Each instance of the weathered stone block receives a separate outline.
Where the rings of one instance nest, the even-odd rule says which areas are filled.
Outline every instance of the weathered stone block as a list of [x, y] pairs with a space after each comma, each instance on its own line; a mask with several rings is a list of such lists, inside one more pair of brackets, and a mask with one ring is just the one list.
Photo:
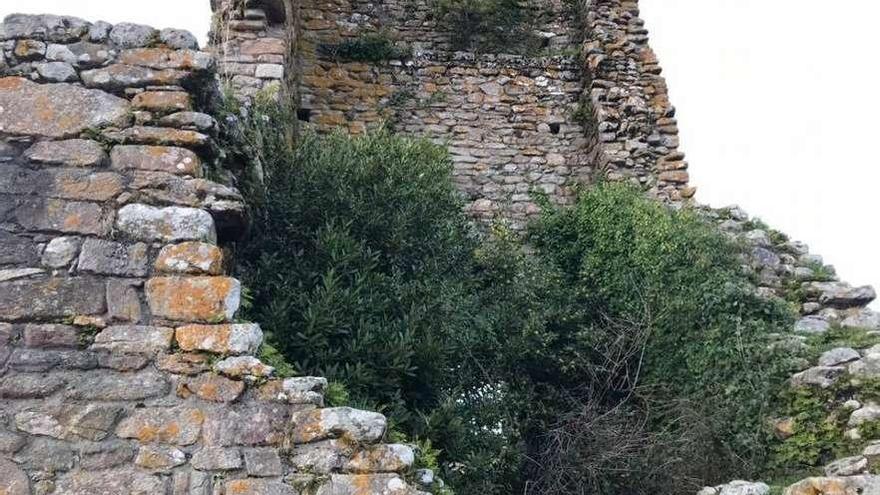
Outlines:
[[0, 319], [9, 321], [54, 319], [77, 315], [93, 315], [102, 314], [105, 309], [103, 281], [89, 278], [50, 278], [38, 280], [24, 280], [0, 283]]
[[0, 398], [13, 399], [25, 399], [44, 398], [53, 394], [64, 386], [66, 382], [61, 376], [54, 374], [50, 375], [28, 374], [8, 374], [0, 379]]
[[152, 314], [158, 317], [176, 321], [219, 322], [232, 320], [239, 307], [241, 286], [238, 280], [227, 277], [157, 277], [149, 280], [146, 285], [146, 295]]
[[97, 335], [91, 348], [97, 350], [106, 350], [118, 353], [147, 354], [153, 354], [170, 349], [174, 332], [172, 328], [148, 326], [113, 326], [103, 330]]
[[7, 495], [30, 495], [31, 493], [29, 480], [26, 474], [14, 463], [6, 459], [0, 458], [0, 493]]
[[177, 111], [191, 110], [191, 99], [189, 94], [181, 91], [146, 91], [136, 95], [132, 100], [133, 107], [140, 110], [162, 113], [169, 113]]
[[275, 449], [267, 448], [250, 448], [243, 451], [246, 470], [249, 476], [258, 477], [266, 477], [281, 476], [283, 473], [283, 468], [280, 457]]
[[330, 408], [295, 413], [292, 418], [293, 430], [291, 434], [291, 440], [295, 443], [307, 443], [334, 438], [345, 437], [357, 442], [369, 443], [377, 441], [384, 435], [387, 423], [385, 417], [381, 414], [344, 407]]
[[67, 63], [58, 61], [35, 64], [35, 67], [39, 75], [46, 81], [59, 83], [77, 81], [78, 77], [77, 73], [73, 66]]
[[40, 141], [25, 151], [24, 155], [30, 162], [51, 165], [60, 165], [74, 167], [100, 167], [106, 162], [107, 155], [103, 148], [98, 142], [84, 139], [72, 139], [60, 141]]
[[183, 353], [178, 352], [171, 354], [165, 354], [160, 356], [157, 360], [157, 366], [160, 370], [175, 374], [186, 375], [195, 375], [211, 370], [210, 359], [208, 355], [200, 353]]
[[24, 266], [33, 266], [39, 258], [39, 252], [36, 243], [31, 239], [27, 237], [18, 236], [4, 232], [0, 232], [0, 265], [5, 265], [10, 264]]
[[146, 46], [158, 40], [158, 31], [149, 26], [130, 23], [119, 23], [110, 30], [109, 39], [116, 45], [121, 48], [132, 48]]
[[77, 328], [69, 325], [51, 324], [45, 325], [26, 325], [23, 332], [23, 342], [26, 347], [35, 348], [78, 348], [80, 335]]
[[136, 410], [119, 424], [115, 433], [121, 438], [129, 438], [136, 439], [142, 443], [158, 443], [184, 446], [193, 444], [198, 441], [206, 415], [201, 409], [181, 406], [173, 408], [148, 408]]
[[355, 451], [357, 447], [355, 443], [344, 440], [332, 439], [294, 446], [288, 461], [295, 471], [317, 474], [328, 474], [341, 471]]
[[353, 475], [333, 474], [328, 482], [320, 486], [315, 493], [319, 495], [355, 495], [363, 493], [380, 493], [384, 495], [413, 495], [413, 491], [402, 478], [393, 474], [379, 474], [371, 475], [367, 474]]
[[33, 61], [41, 59], [44, 55], [46, 51], [46, 44], [40, 41], [29, 39], [23, 39], [16, 42], [13, 51], [14, 56], [21, 61]]
[[7, 364], [13, 370], [29, 372], [44, 372], [56, 368], [72, 370], [90, 370], [97, 367], [97, 359], [92, 353], [88, 352], [68, 350], [49, 350], [21, 348], [14, 350]]
[[76, 66], [81, 69], [85, 69], [99, 67], [103, 66], [109, 63], [115, 55], [115, 51], [106, 49], [109, 48], [103, 44], [97, 44], [83, 41], [65, 46], [73, 53], [76, 58]]
[[186, 379], [180, 385], [178, 391], [179, 396], [186, 398], [191, 395], [195, 395], [203, 400], [222, 403], [235, 401], [242, 394], [245, 388], [244, 382], [235, 380], [231, 380], [222, 376], [211, 373], [206, 373], [193, 378]]
[[284, 76], [284, 66], [276, 64], [260, 64], [256, 66], [255, 73], [255, 77], [263, 79], [282, 79]]
[[112, 440], [98, 443], [83, 443], [79, 450], [80, 466], [84, 471], [100, 470], [107, 469], [131, 462], [134, 453], [134, 449], [128, 442], [117, 440]]
[[57, 138], [74, 137], [88, 129], [127, 125], [129, 117], [129, 103], [125, 100], [103, 92], [86, 89], [72, 84], [37, 84], [20, 77], [0, 78], [0, 108], [5, 109], [0, 115], [0, 132]]
[[194, 35], [187, 31], [178, 29], [167, 28], [160, 31], [160, 41], [169, 47], [175, 49], [186, 49], [199, 50], [198, 42]]
[[161, 127], [135, 126], [119, 131], [104, 131], [103, 136], [114, 142], [124, 144], [161, 145], [197, 148], [206, 148], [210, 142], [210, 136], [194, 131]]
[[203, 471], [222, 471], [235, 470], [242, 467], [241, 452], [236, 448], [210, 447], [206, 447], [195, 453], [192, 458], [192, 464], [194, 468]]
[[18, 430], [34, 435], [48, 436], [58, 439], [99, 441], [105, 439], [112, 431], [117, 418], [122, 411], [121, 407], [95, 404], [81, 405], [66, 404], [57, 406], [50, 406], [25, 410], [15, 415], [15, 425]]
[[26, 442], [26, 438], [22, 435], [1, 429], [0, 430], [0, 453], [11, 454], [19, 450]]
[[47, 267], [52, 268], [63, 268], [69, 266], [78, 255], [80, 246], [80, 242], [78, 238], [65, 236], [53, 238], [45, 247], [42, 257], [42, 264]]
[[52, 170], [43, 172], [50, 187], [46, 194], [51, 197], [78, 200], [103, 202], [117, 197], [123, 191], [123, 179], [119, 174], [106, 172], [94, 173], [83, 170]]
[[239, 355], [244, 354], [254, 354], [262, 342], [263, 334], [258, 324], [230, 324], [228, 325], [190, 325], [177, 328], [175, 336], [177, 342], [181, 349], [187, 351], [204, 351], [221, 354]]
[[116, 226], [123, 233], [137, 240], [150, 241], [175, 242], [191, 240], [203, 241], [211, 243], [217, 242], [213, 219], [206, 211], [192, 208], [174, 207], [159, 208], [141, 204], [132, 204], [124, 207], [118, 212]]
[[855, 287], [849, 286], [848, 284], [836, 282], [813, 282], [806, 287], [810, 294], [817, 294], [820, 303], [837, 308], [843, 309], [866, 306], [876, 299], [876, 293], [871, 286]]
[[206, 420], [203, 431], [203, 438], [206, 445], [211, 446], [279, 446], [285, 441], [290, 412], [288, 406], [281, 404], [259, 403], [237, 403], [216, 409]]
[[19, 201], [15, 213], [16, 220], [25, 228], [32, 231], [48, 231], [66, 233], [94, 235], [102, 235], [106, 233], [109, 223], [100, 205], [93, 203], [55, 199], [27, 199]]
[[284, 55], [287, 50], [287, 46], [285, 40], [276, 38], [259, 38], [261, 39], [250, 40], [246, 40], [241, 43], [240, 52], [245, 55], [256, 55], [271, 54]]
[[115, 321], [133, 322], [136, 323], [142, 321], [142, 304], [139, 290], [132, 282], [127, 280], [112, 279], [107, 281], [107, 302], [108, 316], [110, 320]]
[[0, 282], [3, 282], [20, 279], [34, 277], [34, 276], [44, 274], [44, 270], [36, 268], [12, 268], [8, 269], [0, 269]]
[[127, 145], [121, 145], [113, 148], [111, 155], [111, 162], [113, 167], [119, 169], [129, 169], [159, 171], [180, 175], [188, 175], [197, 177], [201, 175], [201, 161], [195, 153], [184, 148], [157, 146]]
[[119, 61], [124, 64], [160, 69], [175, 69], [187, 71], [205, 71], [213, 67], [214, 61], [213, 57], [210, 53], [193, 50], [173, 50], [165, 48], [143, 48], [137, 49], [123, 50], [119, 56]]
[[136, 277], [145, 277], [148, 272], [148, 247], [145, 243], [125, 244], [116, 242], [89, 238], [83, 244], [77, 267], [79, 271], [105, 275]]
[[410, 446], [398, 444], [388, 444], [386, 445], [376, 445], [357, 452], [355, 454], [344, 467], [345, 471], [356, 473], [375, 473], [390, 472], [401, 473], [410, 468], [413, 464], [415, 459], [415, 455], [413, 450]]
[[220, 275], [223, 271], [223, 254], [221, 249], [214, 245], [200, 242], [186, 242], [175, 245], [169, 245], [162, 248], [155, 263], [156, 270], [167, 273], [197, 274]]
[[165, 376], [153, 370], [149, 369], [135, 373], [122, 373], [105, 370], [96, 370], [87, 372], [69, 383], [66, 394], [69, 399], [84, 400], [127, 401], [141, 400], [162, 395], [168, 392], [169, 384]]
[[282, 383], [282, 397], [287, 402], [293, 404], [313, 404], [320, 407], [323, 406], [323, 395], [328, 385], [326, 378], [320, 377], [296, 377], [284, 379]]
[[123, 190], [122, 177], [114, 173], [95, 173], [85, 170], [33, 170], [22, 168], [10, 167], [0, 178], [0, 193], [22, 195], [38, 195], [66, 199], [93, 201], [104, 201], [114, 198]]
[[272, 367], [264, 364], [257, 358], [250, 356], [237, 356], [235, 357], [230, 357], [215, 363], [214, 368], [215, 372], [234, 378], [244, 378], [248, 377], [263, 378], [271, 376], [276, 370]]
[[210, 133], [216, 131], [217, 124], [213, 117], [204, 113], [184, 111], [186, 112], [177, 112], [167, 116], [163, 117], [159, 120], [159, 125], [169, 127], [194, 130]]
[[130, 87], [137, 88], [149, 86], [157, 86], [180, 85], [190, 78], [191, 72], [171, 69], [163, 69], [159, 70], [124, 64], [115, 64], [107, 67], [80, 72], [80, 76], [85, 86], [89, 88], [97, 88], [115, 91], [119, 91]]
[[64, 43], [76, 41], [88, 31], [89, 23], [81, 19], [71, 16], [16, 14], [11, 14], [5, 18], [0, 27], [0, 40], [23, 38], [29, 38]]
[[146, 365], [150, 363], [151, 357], [146, 354], [124, 354], [104, 352], [102, 353], [98, 352], [97, 356], [99, 367], [124, 372], [135, 371], [143, 369]]
[[141, 446], [135, 459], [135, 464], [139, 466], [154, 472], [168, 472], [172, 469], [186, 463], [186, 454], [177, 448], [151, 445]]
[[279, 481], [275, 481], [263, 479], [241, 479], [239, 480], [231, 480], [225, 482], [225, 493], [240, 495], [298, 495], [299, 491], [290, 486]]
[[134, 469], [125, 467], [94, 471], [77, 470], [59, 476], [56, 486], [56, 493], [62, 493], [66, 495], [139, 495], [162, 494], [166, 493], [166, 483], [163, 478]]

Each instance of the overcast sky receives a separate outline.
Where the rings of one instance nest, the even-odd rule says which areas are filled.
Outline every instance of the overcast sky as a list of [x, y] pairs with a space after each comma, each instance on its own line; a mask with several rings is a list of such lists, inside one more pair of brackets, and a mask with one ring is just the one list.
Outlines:
[[716, 206], [737, 203], [774, 226], [807, 243], [837, 269], [842, 278], [854, 284], [872, 284], [880, 290], [880, 154], [871, 150], [880, 130], [880, 93], [876, 89], [880, 68], [876, 61], [876, 22], [880, 15], [880, 3], [863, 0], [837, 0], [833, 3], [798, 0], [641, 0], [642, 15], [651, 33], [651, 43], [660, 58], [678, 113], [683, 149], [688, 156], [693, 183], [698, 187], [698, 199]]
[[[878, 237], [880, 202], [880, 154], [870, 150], [880, 131], [880, 93], [876, 89], [880, 68], [876, 60], [876, 21], [880, 16], [880, 3], [863, 0], [835, 0], [833, 7], [827, 2], [796, 0], [641, 0], [642, 12], [670, 86], [672, 100], [678, 109], [683, 151], [689, 156], [693, 184], [699, 188], [697, 199], [715, 206], [737, 203], [774, 226], [805, 242], [837, 268], [844, 279], [853, 283], [880, 286]], [[72, 14], [91, 20], [140, 22], [158, 27], [180, 27], [194, 32], [203, 44], [210, 24], [209, 0], [152, 0], [146, 3], [121, 0], [0, 0], [0, 17], [12, 12]]]

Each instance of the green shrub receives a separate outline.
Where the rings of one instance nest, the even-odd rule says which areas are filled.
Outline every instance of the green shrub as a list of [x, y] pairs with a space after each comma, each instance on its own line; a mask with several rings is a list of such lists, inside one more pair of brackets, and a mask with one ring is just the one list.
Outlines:
[[[655, 427], [684, 434], [693, 429], [703, 430], [700, 448], [712, 450], [710, 459], [692, 459], [688, 475], [711, 482], [755, 471], [765, 462], [767, 446], [764, 418], [789, 370], [789, 360], [768, 350], [767, 335], [788, 330], [794, 317], [785, 305], [758, 298], [738, 268], [738, 248], [692, 211], [674, 211], [644, 197], [640, 191], [621, 184], [601, 184], [582, 193], [576, 206], [569, 209], [550, 209], [532, 231], [531, 241], [559, 270], [584, 313], [584, 324], [591, 327], [583, 345], [584, 354], [600, 345], [603, 339], [618, 338], [605, 322], [626, 322], [648, 333], [636, 362], [619, 368], [622, 377], [641, 376], [640, 385], [651, 390], [651, 398], [662, 403], [686, 403], [693, 414], [673, 414], [668, 425], [663, 417]], [[702, 421], [700, 425], [674, 423], [685, 416]]]
[[253, 236], [237, 248], [238, 274], [253, 293], [247, 316], [265, 326], [268, 342], [263, 355], [300, 373], [322, 375], [345, 386], [327, 399], [382, 410], [403, 437], [430, 441], [430, 462], [459, 494], [672, 494], [758, 472], [766, 463], [770, 443], [764, 421], [788, 370], [788, 360], [769, 349], [767, 335], [785, 330], [793, 321], [787, 307], [757, 298], [739, 270], [738, 247], [690, 211], [673, 211], [626, 186], [603, 184], [582, 192], [574, 208], [545, 207], [543, 216], [529, 230], [526, 244], [500, 227], [482, 241], [471, 230], [451, 178], [451, 164], [445, 150], [426, 141], [401, 139], [383, 131], [360, 137], [304, 135], [292, 150], [286, 130], [295, 119], [284, 107], [259, 104], [254, 108], [225, 118], [229, 155], [261, 164], [264, 181], [243, 180], [254, 213]]
[[306, 133], [293, 151], [283, 145], [283, 124], [289, 117], [273, 106], [256, 112], [275, 126], [253, 125], [250, 131], [261, 134], [247, 140], [260, 143], [265, 179], [265, 194], [255, 195], [253, 231], [250, 241], [238, 247], [238, 274], [253, 291], [253, 304], [248, 319], [261, 322], [270, 337], [269, 341], [298, 372], [323, 376], [345, 384], [354, 403], [376, 407], [393, 416], [409, 433], [417, 433], [420, 418], [416, 411], [433, 409], [447, 383], [455, 379], [453, 371], [462, 352], [458, 345], [478, 329], [476, 299], [471, 288], [471, 257], [476, 241], [464, 215], [461, 201], [451, 182], [451, 163], [445, 150], [427, 141], [401, 139], [382, 131], [355, 139], [338, 134], [322, 137]]

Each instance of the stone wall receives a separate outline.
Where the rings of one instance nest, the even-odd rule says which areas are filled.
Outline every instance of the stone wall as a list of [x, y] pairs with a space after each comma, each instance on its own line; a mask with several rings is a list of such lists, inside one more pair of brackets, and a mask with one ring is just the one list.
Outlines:
[[288, 50], [284, 18], [277, 7], [267, 13], [267, 8], [241, 8], [229, 0], [214, 2], [215, 14], [214, 28], [211, 34], [211, 49], [216, 55], [218, 62], [217, 72], [221, 79], [221, 83], [232, 89], [236, 95], [244, 99], [253, 98], [261, 92], [274, 93], [279, 91], [285, 75], [287, 61], [285, 56]]
[[634, 179], [661, 198], [679, 200], [693, 197], [696, 190], [688, 185], [689, 177], [683, 152], [678, 151], [679, 141], [675, 110], [669, 100], [667, 87], [656, 56], [649, 45], [648, 31], [639, 15], [638, 0], [583, 0], [582, 5], [587, 33], [583, 41], [582, 50], [585, 72], [590, 75], [588, 91], [600, 143], [601, 156], [596, 164], [612, 179]]
[[236, 320], [241, 298], [240, 282], [225, 275], [224, 242], [244, 234], [248, 222], [237, 190], [205, 179], [214, 151], [215, 122], [202, 105], [216, 89], [213, 56], [199, 50], [189, 33], [128, 24], [89, 23], [72, 17], [12, 15], [0, 27], [0, 494], [175, 495], [417, 493], [404, 479], [415, 457], [410, 446], [381, 444], [387, 426], [383, 415], [346, 408], [322, 408], [325, 380], [311, 377], [276, 379], [273, 370], [254, 357], [263, 340], [259, 325]]
[[[539, 210], [531, 194], [542, 193], [558, 204], [571, 204], [574, 185], [591, 182], [598, 173], [616, 180], [634, 180], [662, 198], [677, 200], [693, 197], [695, 190], [688, 186], [687, 164], [679, 151], [675, 116], [635, 2], [593, 0], [582, 3], [580, 11], [561, 1], [535, 3], [535, 34], [543, 40], [544, 48], [530, 56], [453, 51], [449, 33], [438, 25], [431, 2], [426, 0], [332, 1], [303, 0], [299, 5], [297, 58], [286, 61], [286, 70], [294, 72], [300, 82], [300, 118], [324, 133], [338, 127], [355, 134], [386, 124], [407, 135], [426, 137], [449, 146], [455, 168], [454, 177], [467, 201], [468, 210], [478, 219], [506, 218], [517, 230]], [[260, 24], [271, 4], [254, 0], [228, 20], [222, 15], [214, 31], [220, 53], [233, 84], [238, 94], [248, 98], [268, 80], [255, 75], [262, 65], [253, 61], [271, 51], [283, 52], [283, 18]], [[401, 56], [373, 62], [347, 61], [334, 55], [333, 48], [377, 33], [394, 42]], [[281, 68], [264, 68], [261, 76], [281, 75]]]

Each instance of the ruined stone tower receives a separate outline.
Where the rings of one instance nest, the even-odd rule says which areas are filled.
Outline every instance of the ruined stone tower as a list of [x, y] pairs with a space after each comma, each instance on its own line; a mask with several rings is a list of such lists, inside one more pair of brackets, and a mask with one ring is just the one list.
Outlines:
[[[635, 181], [660, 198], [678, 202], [694, 196], [665, 84], [634, 0], [549, 1], [536, 13], [541, 50], [524, 56], [456, 50], [450, 32], [437, 23], [428, 0], [273, 0], [242, 2], [216, 0], [211, 46], [201, 52], [191, 34], [130, 24], [91, 23], [74, 17], [12, 15], [0, 27], [0, 494], [238, 494], [404, 495], [431, 491], [430, 482], [409, 476], [414, 454], [410, 446], [383, 443], [387, 420], [378, 413], [323, 406], [324, 379], [313, 377], [279, 379], [255, 357], [262, 340], [260, 325], [236, 320], [241, 297], [239, 281], [227, 276], [226, 244], [245, 234], [248, 217], [238, 190], [203, 177], [206, 166], [217, 154], [210, 97], [226, 84], [243, 100], [268, 92], [295, 104], [304, 127], [360, 133], [380, 125], [447, 144], [455, 165], [455, 180], [476, 219], [506, 218], [517, 228], [538, 211], [532, 193], [542, 193], [558, 204], [572, 203], [576, 186], [603, 178]], [[801, 244], [771, 236], [739, 210], [705, 211], [725, 230], [749, 243], [748, 267], [756, 273], [760, 292], [781, 295], [792, 281], [804, 286], [799, 330], [810, 332], [834, 322], [880, 328], [880, 317], [865, 309], [875, 292], [818, 277], [817, 259]], [[380, 33], [407, 50], [376, 61], [352, 61], [339, 56], [339, 47]], [[800, 378], [817, 381], [848, 372], [839, 362]], [[857, 363], [880, 359], [866, 354]]]

